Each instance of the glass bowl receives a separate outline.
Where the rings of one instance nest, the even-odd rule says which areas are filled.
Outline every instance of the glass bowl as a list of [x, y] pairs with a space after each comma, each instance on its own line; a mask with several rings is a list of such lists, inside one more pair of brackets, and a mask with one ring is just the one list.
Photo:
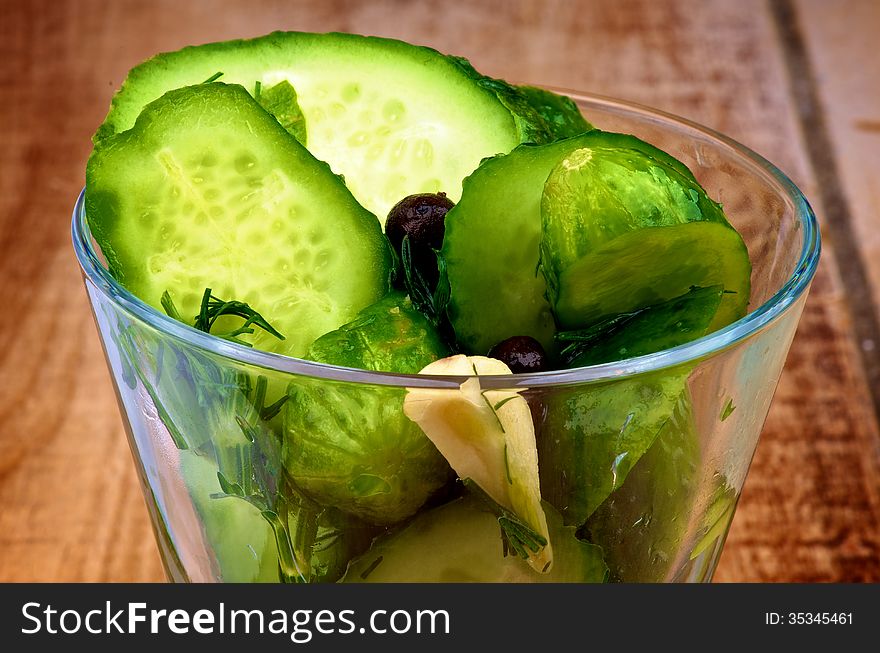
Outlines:
[[[164, 565], [171, 581], [209, 582], [518, 581], [630, 582], [709, 581], [715, 568], [820, 256], [819, 231], [815, 216], [801, 192], [783, 173], [751, 150], [705, 127], [646, 107], [602, 97], [563, 91], [574, 98], [589, 121], [601, 129], [634, 134], [685, 162], [744, 238], [753, 264], [749, 314], [731, 325], [685, 345], [624, 361], [544, 373], [477, 377], [481, 391], [515, 392], [527, 400], [534, 418], [542, 493], [555, 560], [549, 573], [536, 572], [511, 552], [497, 516], [473, 489], [425, 458], [421, 431], [402, 411], [407, 394], [420, 389], [450, 396], [473, 378], [382, 373], [331, 366], [255, 350], [196, 331], [143, 303], [111, 278], [89, 233], [81, 194], [73, 212], [72, 236]], [[398, 507], [393, 518], [378, 518], [362, 506], [388, 501]], [[368, 444], [377, 448], [367, 462], [383, 465], [387, 475], [377, 474], [357, 451]], [[266, 408], [288, 396], [277, 415]], [[303, 472], [304, 458], [320, 469]]]

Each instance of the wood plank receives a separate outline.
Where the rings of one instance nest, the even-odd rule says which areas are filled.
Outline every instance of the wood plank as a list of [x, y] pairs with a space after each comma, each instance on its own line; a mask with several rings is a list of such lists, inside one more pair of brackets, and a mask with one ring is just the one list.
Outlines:
[[[853, 220], [853, 227], [858, 239], [874, 293], [874, 307], [880, 307], [880, 178], [876, 175], [880, 167], [880, 61], [871, 32], [880, 28], [880, 3], [864, 0], [841, 0], [834, 2], [818, 0], [796, 0], [795, 4], [813, 69], [834, 152]], [[880, 343], [864, 343], [870, 352], [880, 348]], [[865, 25], [863, 30], [853, 30], [856, 25]]]
[[[68, 215], [83, 176], [89, 136], [104, 114], [111, 94], [131, 65], [155, 52], [205, 41], [261, 34], [275, 29], [344, 30], [400, 37], [467, 56], [488, 73], [526, 81], [576, 88], [632, 99], [693, 118], [738, 138], [780, 165], [812, 196], [816, 191], [772, 18], [764, 2], [618, 0], [610, 2], [487, 2], [473, 3], [318, 0], [298, 2], [110, 2], [0, 3], [0, 138], [7, 148], [0, 167], [0, 334], [0, 495], [0, 580], [160, 580], [162, 575], [110, 385], [69, 245]], [[880, 580], [877, 429], [849, 329], [848, 309], [833, 253], [827, 248], [807, 311], [763, 435], [718, 574], [718, 580]]]
[[[880, 62], [875, 54], [868, 26], [880, 27], [880, 6], [876, 2], [849, 0], [833, 3], [804, 0], [784, 2], [778, 4], [791, 6], [790, 11], [797, 20], [803, 43], [799, 48], [804, 65], [793, 64], [806, 72], [800, 76], [810, 78], [815, 92], [810, 94], [800, 87], [796, 96], [813, 137], [806, 143], [822, 190], [822, 209], [836, 234], [829, 244], [835, 248], [850, 299], [854, 331], [858, 341], [876, 412], [880, 414], [880, 256], [880, 219], [880, 184], [876, 177], [880, 159]], [[849, 29], [852, 24], [867, 26], [859, 30]]]

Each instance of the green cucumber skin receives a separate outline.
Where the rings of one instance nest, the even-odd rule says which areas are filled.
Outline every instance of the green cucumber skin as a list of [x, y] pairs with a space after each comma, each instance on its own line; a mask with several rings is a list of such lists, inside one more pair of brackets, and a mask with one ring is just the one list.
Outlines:
[[555, 277], [557, 268], [563, 268], [620, 235], [646, 227], [668, 226], [703, 220], [728, 224], [719, 206], [710, 200], [696, 181], [685, 176], [645, 151], [644, 145], [627, 147], [623, 142], [611, 144], [603, 133], [594, 133], [583, 146], [567, 153], [546, 179], [542, 200], [542, 214], [544, 237], [542, 243], [543, 257]]
[[[429, 497], [447, 483], [451, 474], [448, 464], [430, 440], [403, 412], [405, 389], [302, 379], [291, 382], [288, 391], [289, 399], [284, 408], [284, 434], [283, 457], [287, 472], [296, 484], [319, 504], [332, 506], [371, 523], [383, 525], [396, 523], [414, 514]], [[318, 362], [368, 370], [415, 374], [431, 362], [449, 355], [449, 350], [435, 329], [403, 292], [394, 292], [362, 311], [352, 322], [318, 339], [310, 348], [307, 357]]]
[[689, 370], [680, 368], [592, 386], [562, 389], [544, 398], [545, 417], [538, 443], [542, 496], [562, 513], [566, 525], [581, 526], [612, 492], [623, 485], [631, 469], [649, 448], [675, 408], [684, 389]]
[[670, 580], [669, 576], [679, 563], [679, 551], [683, 548], [697, 492], [700, 463], [700, 447], [690, 399], [686, 392], [650, 447], [632, 469], [623, 485], [612, 493], [589, 518], [585, 526], [592, 542], [602, 547], [614, 582], [661, 582]]
[[[447, 56], [429, 47], [415, 45], [394, 39], [337, 32], [319, 33], [277, 31], [264, 36], [188, 46], [178, 50], [158, 54], [131, 69], [118, 92], [113, 97], [108, 115], [93, 137], [95, 143], [131, 127], [143, 107], [169, 90], [200, 83], [219, 72], [223, 73], [219, 80], [225, 83], [239, 83], [251, 92], [256, 81], [266, 82], [261, 79], [266, 73], [288, 68], [296, 69], [297, 57], [320, 57], [331, 59], [335, 56], [345, 56], [351, 60], [362, 57], [392, 58], [396, 56], [412, 58], [417, 65], [433, 69], [442, 77], [458, 78], [456, 82], [469, 81], [471, 74], [462, 67], [459, 60]], [[480, 94], [490, 107], [495, 101], [488, 88]], [[291, 82], [298, 94], [302, 92]]]
[[609, 332], [596, 337], [569, 363], [568, 367], [579, 367], [621, 360], [641, 356], [676, 347], [706, 335], [723, 299], [723, 286], [717, 285], [706, 288], [694, 288], [682, 296], [644, 309], [623, 324], [612, 328]]
[[576, 103], [570, 98], [564, 95], [558, 94], [542, 88], [529, 86], [517, 86], [517, 90], [527, 101], [545, 124], [547, 133], [546, 142], [574, 137], [593, 129], [592, 125], [585, 119]]
[[317, 339], [310, 347], [306, 359], [338, 366], [406, 374], [416, 374], [428, 364], [451, 353], [436, 329], [422, 313], [416, 309], [408, 295], [401, 291], [393, 291], [374, 304], [363, 309], [353, 321]]
[[[668, 487], [671, 498], [678, 490], [673, 478], [656, 480], [667, 472], [662, 465], [679, 463], [665, 459], [665, 450], [680, 447], [692, 460], [695, 435], [691, 405], [685, 386], [691, 367], [684, 366], [600, 385], [586, 386], [554, 393], [545, 403], [546, 417], [539, 446], [544, 497], [562, 511], [568, 524], [580, 525], [627, 487], [627, 480], [634, 470], [641, 469], [639, 479], [629, 489], [651, 482], [664, 483], [660, 488], [649, 487], [657, 496], [656, 506], [664, 506], [673, 501], [661, 495]], [[682, 296], [647, 309], [589, 342], [583, 352], [571, 362], [571, 367], [591, 365], [643, 355], [678, 346], [705, 335], [716, 318], [723, 295], [721, 286], [692, 289]], [[605, 529], [604, 539], [593, 541], [605, 547], [615, 525], [634, 522], [600, 518], [592, 523]], [[638, 532], [642, 538], [657, 536], [663, 526], [645, 524]], [[627, 507], [619, 500], [616, 510], [625, 512], [632, 503], [643, 499], [625, 491]], [[626, 568], [626, 561], [619, 556], [608, 560], [612, 567]], [[642, 457], [653, 451], [652, 463], [640, 463]], [[678, 541], [665, 547], [669, 552], [677, 546]], [[656, 463], [658, 469], [656, 478], [650, 475]], [[667, 440], [665, 444], [656, 443], [661, 436]], [[643, 554], [632, 559], [643, 560]]]
[[446, 262], [451, 291], [448, 314], [458, 342], [467, 353], [485, 355], [496, 344], [509, 337], [525, 335], [536, 338], [548, 352], [554, 351], [555, 324], [546, 295], [545, 278], [538, 272], [541, 232], [540, 203], [545, 179], [560, 157], [583, 142], [583, 137], [541, 146], [521, 145], [508, 154], [487, 160], [464, 181], [461, 200], [446, 215], [446, 230], [441, 252]]
[[368, 553], [352, 561], [342, 583], [403, 582], [495, 582], [546, 583], [561, 582], [600, 583], [606, 581], [608, 572], [599, 547], [577, 539], [573, 528], [564, 527], [560, 516], [552, 507], [544, 503], [554, 556], [553, 566], [546, 575], [536, 572], [523, 559], [504, 553], [498, 520], [479, 499], [467, 495], [420, 514], [398, 530], [376, 539]]
[[305, 118], [308, 146], [317, 158], [327, 161], [346, 181], [358, 201], [384, 221], [389, 209], [403, 197], [414, 193], [444, 191], [453, 201], [459, 197], [461, 179], [473, 170], [483, 158], [510, 150], [522, 140], [520, 124], [492, 91], [479, 84], [455, 61], [432, 49], [383, 38], [334, 33], [326, 34], [278, 32], [259, 38], [191, 46], [178, 51], [160, 54], [132, 69], [113, 101], [107, 118], [94, 137], [96, 143], [131, 126], [142, 107], [171, 89], [201, 82], [222, 71], [221, 82], [239, 83], [252, 93], [258, 80], [265, 89], [285, 79], [293, 86]]
[[297, 101], [295, 89], [285, 80], [272, 87], [260, 90], [259, 95], [255, 89], [254, 97], [266, 111], [270, 113], [292, 136], [304, 146], [307, 146], [307, 133], [303, 113]]
[[[381, 297], [389, 290], [392, 255], [376, 218], [361, 207], [328, 165], [315, 159], [239, 86], [213, 83], [173, 90], [146, 107], [130, 130], [105, 139], [96, 146], [87, 165], [86, 208], [90, 228], [106, 257], [111, 274], [140, 299], [159, 309], [162, 291], [170, 291], [183, 317], [196, 316], [204, 287], [212, 287], [218, 296], [248, 302], [288, 338], [282, 342], [262, 332], [255, 335], [253, 346], [299, 357], [316, 337], [351, 319], [357, 311]], [[192, 185], [204, 175], [213, 174], [209, 191], [228, 197], [202, 209], [188, 197], [207, 203], [206, 195]], [[210, 150], [219, 162], [204, 170], [193, 161]], [[169, 164], [180, 180], [169, 183]], [[204, 216], [216, 210], [218, 223]], [[154, 266], [157, 259], [163, 261], [158, 273]], [[288, 303], [300, 300], [293, 311]]]
[[[663, 227], [647, 227], [619, 236], [569, 267], [556, 279], [548, 274], [548, 287], [555, 298], [554, 310], [558, 325], [564, 329], [576, 329], [593, 324], [609, 317], [651, 306], [681, 296], [693, 286], [723, 285], [725, 292], [708, 332], [716, 331], [745, 315], [749, 299], [751, 267], [746, 247], [741, 237], [732, 227], [707, 220]], [[657, 261], [675, 263], [664, 266]], [[629, 283], [632, 278], [640, 281], [635, 284]]]
[[462, 57], [450, 56], [468, 75], [482, 87], [491, 91], [510, 112], [516, 123], [521, 143], [544, 144], [575, 136], [591, 130], [592, 126], [584, 118], [576, 104], [571, 99], [537, 87], [518, 86], [479, 73], [468, 60]]
[[371, 524], [386, 525], [397, 523], [414, 514], [430, 497], [447, 483], [451, 476], [447, 462], [419, 428], [402, 413], [406, 390], [389, 387], [373, 386], [358, 387], [326, 381], [316, 382], [304, 381], [291, 385], [285, 411], [283, 461], [288, 474], [307, 495], [319, 504], [331, 506]]
[[464, 180], [461, 199], [446, 217], [446, 233], [442, 248], [452, 291], [448, 313], [459, 343], [468, 353], [484, 355], [497, 343], [512, 336], [528, 335], [538, 340], [551, 355], [557, 349], [553, 338], [556, 328], [547, 295], [545, 275], [538, 271], [541, 257], [542, 223], [541, 208], [545, 182], [553, 169], [567, 154], [580, 148], [595, 146], [636, 149], [693, 177], [687, 168], [664, 152], [633, 136], [594, 130], [575, 137], [543, 145], [521, 145], [508, 154], [489, 159]]
[[[557, 323], [562, 329], [578, 329], [607, 318], [680, 296], [692, 286], [707, 286], [722, 283], [727, 291], [713, 328], [720, 328], [744, 315], [750, 292], [750, 261], [742, 238], [728, 223], [720, 206], [709, 198], [692, 175], [679, 172], [684, 164], [670, 165], [668, 156], [632, 137], [627, 140], [594, 132], [596, 141], [566, 155], [547, 177], [541, 204], [542, 224], [541, 263]], [[682, 270], [685, 260], [690, 267]]]

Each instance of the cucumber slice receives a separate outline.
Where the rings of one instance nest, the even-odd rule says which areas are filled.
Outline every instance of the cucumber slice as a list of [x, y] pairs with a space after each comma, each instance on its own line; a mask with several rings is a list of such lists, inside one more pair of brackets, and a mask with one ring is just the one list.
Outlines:
[[[375, 524], [392, 524], [411, 516], [430, 496], [447, 482], [451, 473], [444, 458], [416, 424], [408, 420], [403, 410], [405, 389], [302, 379], [290, 383], [284, 411], [283, 459], [288, 474], [299, 487], [320, 504], [332, 506]], [[308, 357], [323, 363], [403, 373], [413, 373], [449, 352], [428, 321], [402, 293], [393, 293], [378, 303], [363, 310], [353, 322], [319, 338], [310, 348]]]
[[541, 146], [521, 145], [507, 155], [487, 160], [464, 181], [461, 200], [446, 216], [446, 229], [442, 252], [446, 262], [451, 291], [448, 313], [459, 343], [466, 352], [483, 355], [499, 342], [513, 336], [526, 335], [537, 339], [551, 356], [556, 349], [553, 337], [556, 329], [550, 305], [545, 297], [547, 288], [544, 277], [538, 270], [542, 232], [541, 200], [545, 182], [556, 165], [571, 152], [587, 147], [624, 148], [638, 150], [659, 161], [663, 161], [692, 178], [686, 167], [665, 153], [631, 135], [610, 133], [595, 130], [578, 137]]
[[449, 57], [456, 61], [468, 75], [482, 86], [494, 93], [514, 117], [523, 143], [542, 144], [581, 134], [590, 130], [592, 126], [585, 120], [577, 106], [571, 99], [540, 88], [525, 86], [516, 86], [505, 81], [484, 75], [475, 70], [468, 60], [461, 57]]
[[555, 559], [552, 569], [544, 574], [534, 570], [523, 560], [513, 555], [505, 556], [498, 518], [482, 503], [473, 497], [465, 496], [419, 516], [400, 531], [377, 540], [365, 555], [351, 563], [342, 582], [505, 582], [542, 583], [565, 582], [594, 583], [606, 581], [607, 571], [600, 548], [576, 539], [574, 529], [563, 527], [560, 515], [548, 504], [542, 504], [547, 517]]
[[[684, 467], [677, 467], [680, 477], [671, 472], [667, 478], [659, 466], [666, 463], [663, 452], [656, 452], [647, 468], [640, 462], [646, 452], [678, 446], [692, 449], [689, 438], [694, 431], [690, 402], [685, 387], [689, 368], [678, 368], [601, 385], [579, 387], [551, 396], [546, 403], [546, 416], [539, 448], [544, 496], [561, 510], [569, 524], [581, 525], [600, 505], [606, 505], [622, 490], [629, 507], [618, 505], [616, 509], [623, 512], [634, 503], [645, 504], [647, 500], [626, 492], [628, 475], [641, 465], [640, 479], [632, 487], [639, 487], [653, 480], [668, 483], [669, 499], [676, 487], [673, 482], [678, 477], [684, 482]], [[589, 365], [641, 355], [677, 346], [706, 334], [723, 297], [720, 286], [690, 291], [682, 297], [644, 310], [625, 320], [613, 323], [604, 331], [565, 335], [569, 342], [582, 349], [576, 352], [572, 366]], [[596, 523], [608, 530], [606, 538], [622, 523], [631, 524], [636, 520], [608, 520], [606, 525], [601, 518]], [[657, 533], [659, 528], [648, 529], [646, 524], [633, 535], [633, 540]], [[665, 444], [655, 443], [660, 433], [669, 441]], [[659, 497], [655, 504], [664, 505], [665, 498]], [[655, 489], [658, 498], [665, 488]], [[608, 540], [595, 541], [604, 546]]]
[[570, 98], [541, 88], [528, 86], [518, 86], [518, 90], [525, 98], [541, 118], [547, 126], [550, 141], [573, 137], [591, 130], [593, 126], [586, 121], [576, 103]]
[[243, 501], [233, 498], [216, 499], [211, 496], [221, 492], [217, 474], [217, 464], [211, 458], [184, 450], [180, 455], [180, 470], [201, 520], [206, 539], [216, 562], [219, 578], [224, 582], [278, 582], [278, 562], [275, 539], [259, 509]]
[[655, 441], [630, 472], [624, 484], [607, 498], [589, 519], [586, 525], [590, 541], [602, 547], [613, 580], [621, 582], [666, 582], [677, 565], [679, 552], [683, 547], [698, 488], [700, 449], [690, 398], [685, 394], [677, 405], [674, 413], [661, 429]]
[[750, 292], [750, 264], [747, 250], [739, 234], [728, 224], [719, 205], [711, 201], [696, 181], [640, 149], [627, 149], [596, 143], [574, 150], [565, 156], [547, 178], [542, 199], [542, 264], [557, 322], [562, 328], [577, 329], [616, 315], [681, 296], [691, 287], [721, 284], [726, 291], [711, 329], [715, 330], [744, 315]]
[[553, 317], [546, 297], [546, 283], [538, 270], [541, 232], [540, 202], [543, 185], [550, 171], [573, 145], [570, 140], [543, 146], [521, 145], [507, 155], [487, 160], [471, 175], [464, 180], [461, 199], [446, 215], [444, 240], [441, 252], [445, 261], [451, 292], [447, 311], [459, 345], [468, 353], [484, 355], [496, 344], [512, 336], [530, 336], [538, 340], [550, 355], [555, 350]]
[[240, 84], [253, 93], [257, 81], [264, 90], [286, 80], [292, 85], [305, 118], [308, 148], [318, 159], [328, 162], [335, 172], [342, 174], [357, 200], [383, 220], [392, 206], [403, 197], [415, 193], [444, 191], [454, 200], [459, 197], [461, 180], [485, 157], [508, 151], [520, 142], [528, 121], [516, 120], [491, 90], [481, 86], [458, 62], [431, 49], [388, 39], [343, 34], [274, 33], [257, 39], [208, 44], [159, 55], [134, 68], [113, 100], [110, 113], [94, 138], [98, 141], [131, 127], [142, 107], [171, 89], [199, 83], [222, 71], [221, 81]]
[[561, 512], [567, 525], [580, 526], [612, 492], [623, 485], [631, 469], [650, 447], [679, 402], [686, 383], [688, 369], [679, 369], [649, 374], [599, 385], [571, 388], [549, 396], [545, 402], [546, 415], [538, 443], [542, 496]]
[[90, 157], [87, 170], [86, 207], [90, 227], [107, 259], [111, 273], [134, 294], [158, 309], [163, 291], [170, 290], [183, 317], [197, 314], [203, 289], [210, 286], [218, 296], [248, 302], [287, 338], [283, 342], [266, 333], [255, 334], [253, 346], [299, 357], [316, 337], [337, 327], [388, 291], [391, 253], [376, 218], [359, 206], [339, 178], [301, 146], [239, 86], [214, 83], [173, 90], [146, 108], [132, 129], [99, 142]]
[[586, 366], [640, 356], [675, 347], [704, 336], [713, 320], [723, 297], [723, 287], [718, 285], [707, 288], [694, 288], [681, 297], [646, 308], [624, 318], [615, 318], [609, 328], [602, 330], [594, 328], [578, 332], [564, 332], [557, 335], [557, 339], [569, 343], [562, 355], [572, 367]]

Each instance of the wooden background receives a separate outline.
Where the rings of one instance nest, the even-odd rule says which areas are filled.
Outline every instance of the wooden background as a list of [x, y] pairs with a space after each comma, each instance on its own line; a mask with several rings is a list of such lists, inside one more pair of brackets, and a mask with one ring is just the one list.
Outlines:
[[875, 43], [880, 21], [880, 3], [869, 0], [724, 0], [665, 2], [660, 0], [435, 2], [318, 0], [310, 1], [0, 1], [0, 504], [0, 581], [150, 581], [164, 578], [70, 242], [68, 215], [82, 183], [91, 134], [103, 118], [112, 93], [130, 66], [156, 52], [207, 41], [257, 35], [277, 29], [340, 30], [399, 37], [469, 57], [482, 71], [497, 76], [585, 90], [643, 102], [696, 120], [735, 137], [776, 163], [806, 190], [823, 223], [824, 257], [757, 453], [716, 578], [721, 581], [880, 581], [880, 443], [877, 418], [880, 393], [880, 336], [880, 62]]

